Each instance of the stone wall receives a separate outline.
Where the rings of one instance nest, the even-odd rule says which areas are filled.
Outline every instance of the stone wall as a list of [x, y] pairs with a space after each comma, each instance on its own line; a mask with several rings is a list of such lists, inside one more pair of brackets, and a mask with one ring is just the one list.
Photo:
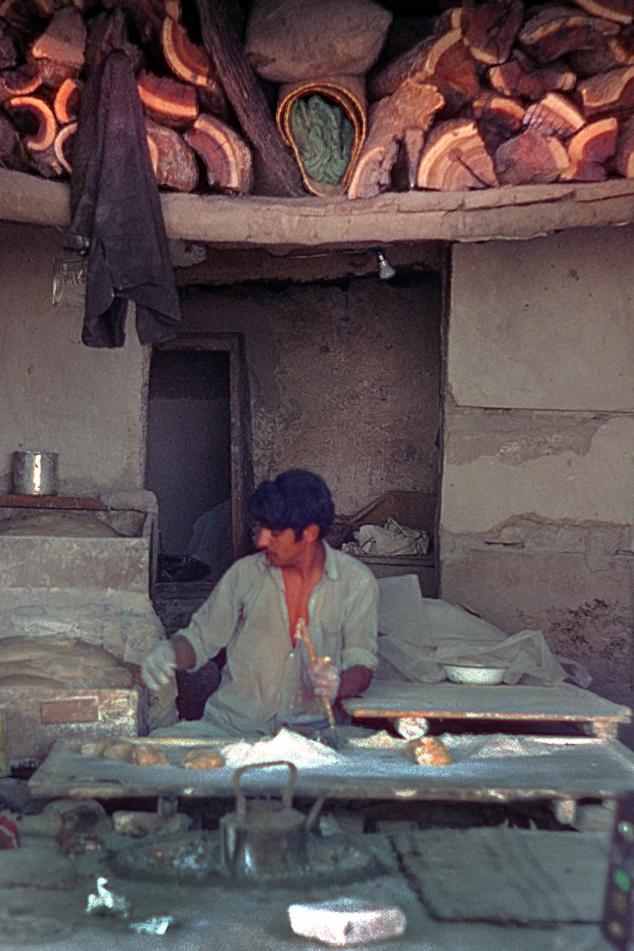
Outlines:
[[139, 344], [131, 320], [125, 347], [119, 350], [89, 349], [81, 343], [83, 307], [52, 306], [52, 284], [55, 259], [61, 254], [61, 236], [56, 230], [0, 222], [0, 400], [2, 424], [0, 428], [0, 491], [9, 491], [13, 451], [24, 449], [59, 453], [60, 493], [68, 495], [95, 494], [101, 488], [143, 488], [146, 352]]
[[286, 468], [301, 466], [320, 472], [332, 487], [338, 513], [352, 514], [391, 488], [436, 493], [438, 481], [439, 386], [441, 286], [439, 274], [431, 272], [388, 284], [373, 277], [340, 282], [301, 285], [252, 283], [226, 288], [186, 289], [182, 302], [184, 331], [244, 334], [251, 398], [253, 466], [256, 484]]
[[441, 520], [441, 589], [443, 598], [464, 604], [511, 633], [526, 629], [541, 629], [553, 649], [586, 665], [594, 678], [593, 689], [624, 703], [632, 699], [632, 528], [634, 512], [634, 277], [631, 266], [632, 228], [575, 231], [529, 242], [454, 246], [452, 258], [451, 300], [448, 326]]

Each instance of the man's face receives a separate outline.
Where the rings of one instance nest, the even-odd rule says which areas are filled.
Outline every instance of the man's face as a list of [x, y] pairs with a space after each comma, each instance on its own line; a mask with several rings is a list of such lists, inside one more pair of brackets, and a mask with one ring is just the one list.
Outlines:
[[306, 529], [297, 541], [294, 529], [286, 528], [280, 531], [275, 531], [261, 525], [257, 532], [255, 543], [257, 548], [265, 552], [268, 562], [272, 565], [280, 568], [293, 566], [299, 563], [306, 551], [309, 542], [306, 537], [307, 531]]

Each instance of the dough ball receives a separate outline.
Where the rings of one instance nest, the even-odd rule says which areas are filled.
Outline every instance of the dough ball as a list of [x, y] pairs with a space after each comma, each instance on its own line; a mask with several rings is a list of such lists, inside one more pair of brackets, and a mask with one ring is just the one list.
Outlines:
[[134, 752], [134, 744], [127, 740], [111, 742], [103, 752], [103, 758], [109, 760], [122, 761], [131, 762]]
[[441, 740], [431, 737], [423, 737], [409, 741], [406, 747], [406, 752], [409, 758], [420, 765], [435, 766], [447, 765], [451, 764], [453, 760], [450, 752]]
[[84, 742], [81, 747], [81, 754], [86, 756], [97, 757], [101, 757], [112, 742], [111, 738], [101, 738]]
[[180, 762], [181, 767], [188, 769], [215, 769], [225, 765], [225, 759], [219, 751], [213, 748], [195, 748], [189, 750], [182, 758]]
[[137, 765], [142, 766], [170, 765], [169, 757], [165, 751], [150, 744], [140, 744], [135, 747], [133, 753], [132, 762]]

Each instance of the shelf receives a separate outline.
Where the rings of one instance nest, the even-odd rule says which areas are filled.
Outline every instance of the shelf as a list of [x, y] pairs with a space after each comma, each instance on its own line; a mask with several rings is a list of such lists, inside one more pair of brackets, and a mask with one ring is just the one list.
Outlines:
[[[353, 201], [344, 197], [331, 200], [315, 198], [283, 199], [250, 196], [243, 199], [223, 196], [162, 193], [161, 198], [168, 237], [232, 247], [351, 249], [407, 242], [474, 242], [492, 240], [528, 239], [571, 228], [625, 225], [634, 222], [634, 180], [614, 179], [603, 183], [512, 186], [466, 192], [427, 192], [387, 193], [374, 199]], [[67, 227], [70, 221], [69, 185], [0, 168], [0, 220], [45, 226]]]

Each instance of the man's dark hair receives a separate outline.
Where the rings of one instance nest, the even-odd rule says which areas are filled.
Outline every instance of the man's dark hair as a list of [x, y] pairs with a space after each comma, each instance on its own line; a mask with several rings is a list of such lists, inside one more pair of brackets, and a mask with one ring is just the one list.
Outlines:
[[274, 531], [282, 531], [290, 526], [294, 531], [298, 541], [304, 529], [310, 525], [315, 524], [320, 528], [320, 537], [326, 535], [332, 526], [335, 513], [334, 503], [329, 488], [323, 479], [315, 473], [301, 469], [294, 469], [281, 473], [274, 481], [264, 481], [258, 488], [249, 502], [249, 512], [255, 522]]

